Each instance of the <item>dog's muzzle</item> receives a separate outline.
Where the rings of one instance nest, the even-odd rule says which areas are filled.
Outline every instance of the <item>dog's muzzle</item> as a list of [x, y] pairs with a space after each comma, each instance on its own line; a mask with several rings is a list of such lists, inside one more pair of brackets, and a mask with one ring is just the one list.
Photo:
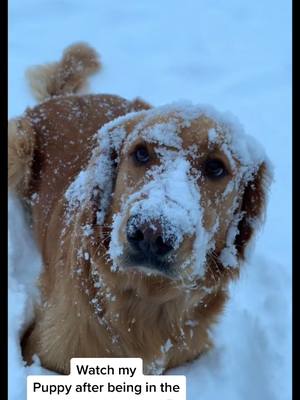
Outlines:
[[143, 221], [139, 215], [132, 215], [127, 222], [126, 233], [132, 257], [143, 266], [151, 264], [155, 268], [159, 268], [163, 264], [165, 264], [167, 257], [171, 255], [174, 248], [174, 236], [171, 235], [167, 236], [164, 232], [164, 227], [161, 220], [156, 219], [152, 219], [149, 221]]

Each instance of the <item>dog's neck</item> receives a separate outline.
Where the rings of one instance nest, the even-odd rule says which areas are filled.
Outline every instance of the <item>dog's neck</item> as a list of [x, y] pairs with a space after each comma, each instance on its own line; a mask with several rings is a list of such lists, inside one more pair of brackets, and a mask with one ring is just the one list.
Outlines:
[[107, 340], [111, 342], [110, 347], [110, 356], [120, 356], [143, 357], [145, 364], [145, 372], [154, 373], [176, 364], [181, 353], [182, 359], [193, 358], [199, 354], [199, 343], [201, 343], [201, 351], [207, 350], [210, 346], [210, 340], [207, 328], [213, 321], [212, 315], [216, 315], [212, 310], [221, 309], [227, 296], [225, 288], [205, 292], [197, 288], [185, 290], [162, 278], [148, 277], [138, 274], [129, 274], [111, 271], [111, 265], [107, 260], [101, 263], [101, 271], [95, 272], [95, 259], [84, 260], [85, 264], [84, 268], [86, 276], [85, 282], [87, 286], [80, 288], [80, 295], [84, 296], [92, 310], [96, 326], [100, 327], [105, 333]]

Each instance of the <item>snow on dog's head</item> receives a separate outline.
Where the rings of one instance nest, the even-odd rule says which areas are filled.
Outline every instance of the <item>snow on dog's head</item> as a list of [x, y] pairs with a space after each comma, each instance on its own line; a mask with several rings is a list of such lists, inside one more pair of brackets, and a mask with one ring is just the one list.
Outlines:
[[[245, 133], [239, 124], [232, 116], [218, 113], [212, 108], [180, 103], [131, 114], [108, 123], [98, 133], [99, 146], [95, 151], [88, 166], [70, 186], [66, 194], [69, 206], [68, 212], [89, 208], [95, 212], [93, 225], [111, 227], [106, 249], [112, 271], [126, 273], [137, 271], [141, 274], [162, 276], [168, 279], [193, 282], [197, 277], [201, 279], [210, 274], [213, 278], [225, 271], [236, 270], [244, 256], [247, 245], [262, 218], [267, 188], [271, 175], [269, 164], [260, 145]], [[95, 206], [89, 207], [92, 198]]]

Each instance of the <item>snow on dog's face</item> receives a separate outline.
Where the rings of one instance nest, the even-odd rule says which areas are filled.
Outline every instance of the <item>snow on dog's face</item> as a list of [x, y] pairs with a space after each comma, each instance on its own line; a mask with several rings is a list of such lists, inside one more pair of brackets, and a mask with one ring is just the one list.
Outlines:
[[220, 270], [238, 267], [246, 246], [260, 218], [264, 207], [267, 171], [265, 156], [256, 142], [244, 133], [237, 123], [209, 108], [186, 105], [171, 105], [127, 115], [108, 124], [99, 131], [99, 148], [94, 153], [89, 167], [79, 175], [66, 194], [70, 205], [85, 201], [87, 193], [95, 192], [97, 215], [96, 224], [111, 226], [108, 254], [113, 271], [131, 272], [135, 271], [147, 275], [158, 275], [188, 283], [205, 276], [209, 268]]

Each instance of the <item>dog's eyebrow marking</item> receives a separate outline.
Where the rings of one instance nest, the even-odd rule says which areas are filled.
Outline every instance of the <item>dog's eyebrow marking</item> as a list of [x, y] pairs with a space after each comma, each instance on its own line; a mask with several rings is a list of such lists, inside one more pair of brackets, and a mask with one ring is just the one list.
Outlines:
[[138, 123], [134, 129], [127, 138], [125, 147], [125, 151], [139, 138], [144, 139], [146, 143], [154, 143], [171, 147], [178, 149], [182, 149], [182, 139], [179, 134], [179, 127], [177, 121], [174, 119], [170, 121], [166, 122], [157, 122], [149, 126], [147, 121], [143, 120]]

